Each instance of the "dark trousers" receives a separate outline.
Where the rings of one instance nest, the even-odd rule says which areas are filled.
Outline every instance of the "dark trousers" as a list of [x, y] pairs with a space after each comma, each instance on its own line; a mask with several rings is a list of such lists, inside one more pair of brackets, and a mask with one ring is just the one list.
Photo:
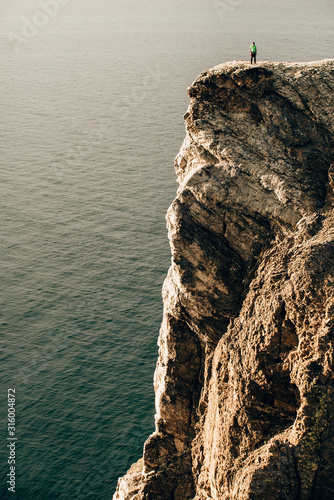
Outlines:
[[256, 63], [256, 53], [251, 53], [251, 61], [250, 61], [252, 65], [253, 60], [254, 58], [254, 63]]

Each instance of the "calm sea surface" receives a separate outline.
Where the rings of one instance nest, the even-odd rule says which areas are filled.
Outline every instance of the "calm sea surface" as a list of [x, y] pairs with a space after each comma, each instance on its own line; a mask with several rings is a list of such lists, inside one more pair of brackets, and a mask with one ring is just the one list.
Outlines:
[[154, 428], [154, 397], [152, 380], [157, 356], [157, 337], [162, 316], [161, 287], [171, 259], [163, 217], [176, 192], [173, 162], [184, 137], [183, 115], [188, 103], [186, 89], [200, 72], [223, 61], [248, 58], [248, 46], [255, 39], [259, 48], [259, 60], [313, 60], [334, 56], [333, 8], [330, 2], [320, 2], [326, 9], [316, 17], [295, 10], [278, 20], [268, 12], [240, 11], [242, 4], [222, 20], [213, 8], [210, 25], [204, 23], [201, 30], [109, 30], [107, 20], [99, 20], [94, 30], [87, 20], [87, 30], [67, 19], [61, 31], [58, 26], [45, 26], [20, 47], [8, 44], [8, 31], [20, 33], [20, 22], [11, 20], [2, 21], [0, 98], [1, 112], [0, 135], [1, 279], [0, 284], [1, 350], [1, 471], [0, 498], [14, 498], [7, 490], [8, 457], [7, 438], [7, 388], [16, 389], [16, 499], [21, 500], [38, 499], [111, 499], [117, 480], [142, 453], [142, 444]]

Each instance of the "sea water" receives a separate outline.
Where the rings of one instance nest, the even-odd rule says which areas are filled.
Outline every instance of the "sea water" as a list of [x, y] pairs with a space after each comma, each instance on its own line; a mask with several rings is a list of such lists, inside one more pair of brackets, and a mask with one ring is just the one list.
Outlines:
[[[111, 499], [117, 480], [142, 454], [143, 442], [154, 429], [154, 409], [153, 374], [157, 356], [157, 340], [162, 314], [161, 289], [170, 261], [170, 253], [165, 226], [165, 213], [177, 190], [172, 162], [184, 138], [183, 114], [188, 104], [186, 89], [200, 72], [224, 61], [248, 58], [248, 48], [253, 39], [257, 42], [259, 60], [313, 60], [334, 56], [333, 7], [329, 1], [302, 8], [273, 2], [202, 2], [207, 17], [195, 17], [189, 9], [181, 20], [163, 19], [157, 29], [137, 24], [135, 15], [129, 24], [122, 26], [101, 16], [93, 24], [90, 18], [69, 16], [44, 26], [20, 44], [7, 37], [10, 32], [22, 36], [24, 19], [16, 16], [2, 20], [0, 100], [1, 106], [0, 141], [1, 152], [0, 189], [1, 223], [1, 280], [0, 284], [1, 346], [1, 498], [11, 498], [8, 490], [7, 389], [14, 388], [16, 396], [16, 496], [17, 500], [42, 499]], [[35, 11], [31, 10], [23, 17], [31, 21]]]

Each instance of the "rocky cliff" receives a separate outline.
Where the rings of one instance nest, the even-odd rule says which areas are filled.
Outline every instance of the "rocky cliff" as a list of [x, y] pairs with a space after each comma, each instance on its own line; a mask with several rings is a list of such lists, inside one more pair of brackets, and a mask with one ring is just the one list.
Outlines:
[[243, 62], [226, 63], [202, 73], [188, 90], [191, 103], [185, 115], [187, 135], [175, 162], [180, 189], [166, 216], [173, 261], [163, 288], [164, 314], [159, 339], [159, 355], [154, 382], [156, 398], [156, 430], [145, 443], [143, 457], [120, 481], [113, 500], [225, 500], [297, 500], [334, 498], [334, 403], [333, 380], [334, 292], [334, 172], [332, 168], [334, 141], [334, 60], [310, 63], [262, 63], [252, 66]]

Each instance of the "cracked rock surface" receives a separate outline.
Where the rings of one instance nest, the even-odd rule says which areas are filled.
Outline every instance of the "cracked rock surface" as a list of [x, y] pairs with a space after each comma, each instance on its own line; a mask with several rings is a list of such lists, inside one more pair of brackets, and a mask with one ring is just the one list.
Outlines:
[[154, 382], [156, 398], [156, 430], [145, 442], [143, 458], [119, 481], [114, 500], [305, 500], [334, 498], [334, 414], [333, 367], [334, 301], [334, 167], [334, 60], [308, 63], [260, 63], [256, 65], [236, 61], [220, 65], [202, 73], [188, 90], [191, 103], [185, 115], [187, 136], [174, 163], [180, 187], [167, 215], [172, 263], [163, 287], [164, 313], [159, 338], [159, 355]]

